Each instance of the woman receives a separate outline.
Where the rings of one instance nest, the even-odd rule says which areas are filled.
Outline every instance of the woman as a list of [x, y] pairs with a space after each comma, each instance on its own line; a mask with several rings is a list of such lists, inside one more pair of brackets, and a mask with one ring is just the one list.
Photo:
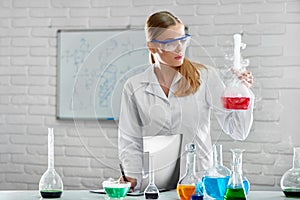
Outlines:
[[[211, 153], [212, 145], [210, 133], [210, 124], [211, 110], [214, 109], [216, 117], [224, 132], [228, 134], [235, 140], [243, 140], [248, 136], [252, 123], [253, 102], [251, 102], [250, 108], [245, 111], [229, 111], [224, 109], [221, 104], [221, 94], [224, 89], [224, 85], [213, 68], [192, 62], [184, 57], [186, 47], [191, 36], [185, 33], [185, 26], [178, 18], [166, 10], [152, 14], [148, 19], [145, 28], [148, 48], [150, 53], [150, 60], [152, 64], [145, 72], [129, 78], [125, 84], [122, 96], [121, 109], [119, 121], [119, 157], [124, 167], [127, 178], [132, 184], [132, 189], [140, 184], [142, 175], [143, 145], [142, 136], [183, 134], [183, 148], [187, 143], [194, 142], [197, 148], [197, 165], [198, 169], [204, 170], [210, 167], [212, 163], [212, 157]], [[251, 73], [247, 71], [239, 76], [249, 88], [251, 87], [253, 80]], [[181, 161], [181, 176], [185, 169], [185, 160], [182, 156]]]

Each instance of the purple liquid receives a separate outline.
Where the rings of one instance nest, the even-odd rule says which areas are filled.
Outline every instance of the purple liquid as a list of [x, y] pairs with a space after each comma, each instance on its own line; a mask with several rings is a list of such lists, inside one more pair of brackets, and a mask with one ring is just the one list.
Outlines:
[[159, 197], [158, 193], [146, 193], [144, 194], [145, 198], [146, 199], [158, 199]]

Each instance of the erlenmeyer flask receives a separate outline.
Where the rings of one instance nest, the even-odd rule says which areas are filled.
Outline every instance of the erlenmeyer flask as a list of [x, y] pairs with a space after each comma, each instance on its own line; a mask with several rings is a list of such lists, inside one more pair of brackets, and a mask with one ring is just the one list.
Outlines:
[[198, 183], [198, 178], [196, 177], [195, 168], [195, 152], [196, 148], [195, 144], [191, 143], [190, 143], [186, 145], [187, 156], [186, 165], [186, 172], [184, 176], [178, 181], [177, 188], [177, 193], [180, 199], [181, 200], [190, 200], [192, 196], [195, 192], [197, 183]]
[[42, 197], [45, 198], [59, 198], [61, 195], [63, 191], [63, 183], [61, 178], [55, 170], [54, 167], [54, 141], [53, 128], [48, 128], [48, 168], [47, 170], [42, 176], [39, 183], [39, 191]]
[[242, 154], [243, 150], [239, 149], [232, 149], [233, 156], [232, 163], [232, 171], [229, 180], [224, 198], [224, 200], [245, 200], [247, 199], [243, 182], [242, 175]]
[[296, 148], [294, 148], [293, 165], [293, 167], [284, 173], [281, 179], [281, 188], [284, 193], [286, 196], [287, 197], [300, 197], [300, 147]]
[[223, 200], [226, 190], [231, 171], [226, 167], [223, 165], [222, 152], [222, 145], [220, 144], [214, 144], [213, 147], [213, 166], [209, 169], [206, 172], [203, 178], [204, 188], [207, 195], [215, 199], [221, 199]]
[[156, 185], [155, 186], [154, 171], [154, 165], [153, 156], [149, 156], [149, 158], [150, 164], [149, 162], [150, 169], [149, 167], [150, 174], [149, 179], [149, 183], [144, 192], [144, 198], [147, 199], [158, 199], [159, 197], [159, 191]]
[[[226, 109], [243, 110], [247, 110], [249, 107], [251, 98], [251, 94], [249, 90], [244, 83], [240, 80], [233, 74], [232, 78], [231, 78], [226, 87], [221, 98], [222, 103], [224, 108]], [[246, 45], [242, 43], [241, 42], [241, 35], [239, 34], [235, 34], [234, 37], [234, 61], [233, 65], [234, 65], [233, 69], [237, 72], [241, 72], [241, 55], [240, 51], [241, 47], [245, 47]]]

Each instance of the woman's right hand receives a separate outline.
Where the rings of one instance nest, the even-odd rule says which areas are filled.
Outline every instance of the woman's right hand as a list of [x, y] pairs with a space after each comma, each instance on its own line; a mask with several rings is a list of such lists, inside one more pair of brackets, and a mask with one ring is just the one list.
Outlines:
[[[133, 192], [134, 190], [134, 188], [137, 184], [137, 179], [126, 176], [126, 179], [129, 180], [127, 181], [131, 183], [130, 191], [128, 192]], [[119, 180], [121, 182], [125, 182], [122, 176], [121, 176]]]

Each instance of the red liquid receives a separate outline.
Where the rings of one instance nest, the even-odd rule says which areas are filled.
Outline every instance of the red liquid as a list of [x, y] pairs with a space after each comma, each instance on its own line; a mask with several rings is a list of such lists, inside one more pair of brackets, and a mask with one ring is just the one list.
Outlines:
[[227, 109], [242, 110], [247, 110], [249, 106], [250, 100], [250, 98], [248, 97], [222, 97], [222, 101], [223, 107]]

